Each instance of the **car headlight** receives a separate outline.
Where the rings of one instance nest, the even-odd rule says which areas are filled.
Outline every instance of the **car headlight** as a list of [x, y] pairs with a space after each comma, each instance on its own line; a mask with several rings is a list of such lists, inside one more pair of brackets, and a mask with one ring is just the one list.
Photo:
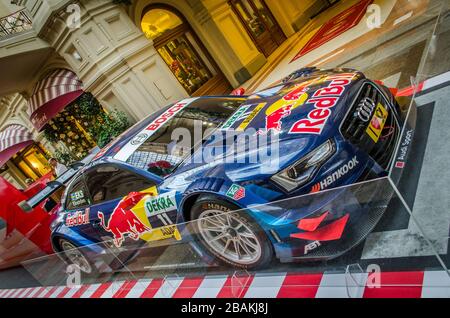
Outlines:
[[291, 191], [309, 182], [324, 163], [335, 153], [336, 149], [335, 144], [333, 140], [329, 140], [289, 167], [278, 173], [270, 178], [275, 182], [286, 190]]

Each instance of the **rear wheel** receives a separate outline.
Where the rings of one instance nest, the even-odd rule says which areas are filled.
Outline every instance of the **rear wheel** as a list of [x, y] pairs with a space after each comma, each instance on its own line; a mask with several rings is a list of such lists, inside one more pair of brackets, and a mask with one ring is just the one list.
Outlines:
[[265, 233], [253, 219], [244, 212], [231, 212], [239, 208], [223, 200], [209, 196], [200, 199], [194, 204], [191, 210], [192, 227], [194, 231], [194, 235], [207, 251], [222, 262], [232, 266], [247, 269], [252, 269], [264, 267], [271, 261], [273, 254], [272, 246]]
[[94, 273], [95, 271], [94, 267], [91, 264], [86, 257], [79, 248], [69, 241], [64, 239], [59, 239], [59, 245], [66, 261], [71, 264], [78, 266], [80, 270], [84, 273], [89, 275]]

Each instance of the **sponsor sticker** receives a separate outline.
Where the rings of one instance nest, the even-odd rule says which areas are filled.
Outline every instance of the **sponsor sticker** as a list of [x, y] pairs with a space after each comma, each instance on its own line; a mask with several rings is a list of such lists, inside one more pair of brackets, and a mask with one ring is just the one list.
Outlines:
[[318, 192], [327, 188], [346, 175], [356, 167], [359, 163], [356, 156], [349, 161], [349, 162], [342, 166], [325, 179], [319, 182], [314, 185], [313, 186], [310, 192], [310, 193], [314, 193]]
[[305, 244], [304, 251], [304, 255], [306, 255], [310, 252], [321, 246], [321, 243], [319, 241], [315, 241], [311, 243], [310, 243], [306, 245]]
[[259, 130], [258, 134], [269, 133], [271, 130], [277, 133], [281, 132], [283, 122], [281, 120], [291, 115], [292, 111], [298, 107], [304, 105], [308, 98], [307, 92], [309, 88], [303, 83], [302, 85], [296, 87], [290, 91], [279, 100], [271, 105], [266, 111], [266, 118], [265, 129]]
[[403, 169], [405, 166], [405, 162], [399, 161], [397, 161], [395, 165], [396, 168]]
[[81, 206], [87, 203], [84, 193], [81, 189], [80, 191], [77, 191], [70, 194], [70, 198], [72, 206], [75, 207]]
[[86, 211], [78, 211], [68, 215], [65, 222], [66, 226], [68, 227], [81, 226], [79, 225], [89, 224], [89, 208], [88, 208], [84, 210]]
[[410, 130], [406, 132], [401, 144], [399, 150], [396, 160], [395, 167], [401, 169], [405, 168], [405, 163], [407, 156], [409, 147], [412, 141], [413, 135], [413, 130]]
[[228, 129], [232, 126], [240, 119], [241, 119], [250, 106], [251, 105], [245, 105], [241, 107], [228, 119], [222, 127], [221, 129], [224, 130]]
[[237, 201], [238, 201], [245, 197], [245, 188], [240, 186], [236, 184], [233, 184], [228, 190], [226, 194], [229, 197]]
[[80, 191], [77, 191], [70, 194], [71, 200], [74, 201], [79, 200], [84, 198], [84, 193], [81, 189]]
[[380, 137], [386, 122], [388, 115], [388, 113], [384, 106], [380, 103], [378, 103], [377, 107], [368, 127], [366, 130], [366, 132], [372, 140], [376, 143], [377, 143]]
[[147, 198], [144, 205], [147, 216], [151, 216], [156, 214], [161, 213], [172, 211], [176, 209], [176, 207], [175, 192], [168, 192], [170, 193], [160, 195], [155, 197], [151, 197]]
[[149, 137], [149, 135], [145, 133], [141, 133], [134, 137], [130, 142], [131, 145], [135, 146], [143, 144]]
[[338, 103], [347, 86], [351, 83], [356, 74], [357, 73], [343, 73], [326, 77], [323, 81], [330, 81], [328, 86], [317, 90], [310, 99], [306, 100], [306, 104], [312, 104], [314, 107], [309, 113], [307, 118], [302, 119], [296, 122], [291, 128], [289, 132], [291, 134], [321, 134], [326, 124], [328, 119], [331, 115], [331, 111]]
[[237, 131], [244, 131], [251, 122], [259, 113], [264, 107], [267, 104], [265, 103], [259, 103], [255, 108], [249, 115], [249, 116], [245, 118], [243, 122], [238, 126]]

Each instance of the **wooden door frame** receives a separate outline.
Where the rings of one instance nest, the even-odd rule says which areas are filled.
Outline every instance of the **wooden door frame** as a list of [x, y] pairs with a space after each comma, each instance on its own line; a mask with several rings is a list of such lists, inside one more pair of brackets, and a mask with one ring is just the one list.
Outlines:
[[[228, 0], [229, 5], [240, 21], [243, 25], [246, 31], [251, 38], [253, 42], [260, 52], [263, 53], [264, 49], [260, 45], [257, 39], [251, 30], [250, 31], [246, 22], [241, 15], [234, 4], [238, 2], [242, 4], [242, 0]], [[262, 4], [269, 13], [272, 19], [278, 28], [287, 40], [287, 37], [277, 20], [268, 6], [265, 0], [260, 0]], [[279, 45], [272, 35], [271, 29], [261, 17], [260, 18], [266, 30], [275, 44]], [[255, 12], [258, 12], [257, 8], [253, 1], [254, 0], [249, 0], [250, 5]], [[246, 7], [242, 5], [245, 11], [248, 13]]]
[[[160, 36], [154, 39], [153, 38], [153, 43], [156, 50], [157, 50], [163, 46], [168, 42], [186, 33], [186, 32], [190, 32], [196, 43], [199, 47], [202, 52], [206, 57], [208, 61], [212, 66], [217, 74], [216, 76], [221, 76], [226, 82], [230, 87], [232, 87], [230, 82], [219, 67], [217, 63], [205, 46], [189, 22], [183, 14], [176, 8], [167, 4], [158, 3], [160, 4], [150, 4], [145, 7], [142, 12], [140, 22], [148, 11], [155, 9], [161, 9], [169, 11], [175, 14], [183, 23], [183, 24], [177, 27], [168, 34]], [[192, 44], [188, 43], [195, 53], [196, 51], [192, 46]], [[206, 64], [205, 65], [209, 72], [211, 72]], [[196, 91], [192, 93], [193, 97], [197, 91]], [[199, 58], [202, 59], [201, 55], [197, 52], [200, 55]], [[206, 63], [203, 61], [204, 65]]]

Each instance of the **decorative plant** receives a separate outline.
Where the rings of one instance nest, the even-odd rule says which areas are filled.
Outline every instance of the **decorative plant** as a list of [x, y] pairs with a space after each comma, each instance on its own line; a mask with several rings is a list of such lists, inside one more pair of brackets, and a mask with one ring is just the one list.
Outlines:
[[74, 102], [69, 105], [47, 124], [44, 131], [45, 137], [51, 142], [62, 141], [70, 153], [69, 156], [76, 160], [80, 160], [86, 156], [91, 148], [93, 148], [96, 144], [100, 147], [102, 147], [129, 127], [128, 121], [126, 115], [122, 112], [114, 111], [108, 114], [104, 111], [102, 107], [92, 94], [86, 92]]
[[125, 113], [115, 110], [108, 114], [104, 113], [100, 115], [101, 119], [93, 128], [93, 134], [95, 137], [98, 146], [101, 148], [105, 146], [112, 140], [119, 135], [129, 127], [128, 120]]
[[56, 150], [54, 154], [54, 156], [58, 161], [59, 162], [65, 165], [69, 165], [75, 161], [75, 159], [71, 157], [71, 155], [66, 152], [63, 152], [59, 150]]
[[59, 140], [58, 139], [57, 133], [56, 133], [50, 129], [45, 129], [44, 132], [44, 137], [50, 142], [55, 143]]

